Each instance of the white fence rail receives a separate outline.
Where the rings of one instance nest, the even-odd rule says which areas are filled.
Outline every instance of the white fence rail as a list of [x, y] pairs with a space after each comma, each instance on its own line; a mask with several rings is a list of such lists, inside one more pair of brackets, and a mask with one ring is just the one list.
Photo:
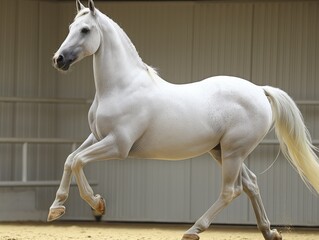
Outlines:
[[[0, 187], [45, 187], [58, 186], [61, 181], [44, 181], [46, 180], [40, 181], [30, 181], [27, 179], [28, 171], [27, 173], [28, 165], [28, 148], [29, 144], [71, 144], [71, 150], [74, 151], [79, 143], [80, 144], [84, 140], [75, 139], [71, 139], [49, 138], [15, 138], [11, 137], [9, 138], [0, 138], [0, 144], [22, 144], [22, 174], [21, 181], [0, 181]], [[97, 185], [97, 182], [91, 182], [90, 180], [90, 185]], [[73, 181], [70, 185], [76, 185]]]

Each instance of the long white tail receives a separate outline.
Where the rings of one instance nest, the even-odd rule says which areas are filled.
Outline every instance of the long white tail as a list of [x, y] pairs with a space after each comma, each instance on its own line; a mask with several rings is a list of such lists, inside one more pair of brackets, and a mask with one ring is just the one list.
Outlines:
[[310, 135], [304, 123], [303, 118], [298, 108], [292, 99], [283, 91], [277, 88], [266, 86], [263, 87], [263, 89], [266, 95], [270, 99], [272, 108], [273, 116], [275, 124], [275, 129], [278, 140], [279, 140], [281, 149], [286, 158], [290, 161], [308, 187], [309, 187], [309, 183], [319, 194], [319, 161], [315, 151], [319, 151], [316, 147], [312, 145]]

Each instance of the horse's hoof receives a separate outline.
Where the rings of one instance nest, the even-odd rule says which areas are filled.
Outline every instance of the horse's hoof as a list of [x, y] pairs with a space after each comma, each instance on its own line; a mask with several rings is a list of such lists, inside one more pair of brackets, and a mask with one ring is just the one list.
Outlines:
[[268, 240], [282, 240], [282, 237], [280, 233], [275, 229], [271, 230], [269, 231], [271, 232], [269, 232], [265, 235], [264, 236], [265, 239]]
[[101, 218], [101, 216], [105, 214], [106, 210], [106, 203], [104, 198], [97, 194], [95, 197], [100, 198], [99, 203], [96, 209], [92, 209], [93, 214], [97, 220]]
[[196, 234], [184, 234], [182, 240], [199, 240], [200, 239], [198, 235]]
[[63, 206], [58, 207], [50, 208], [49, 213], [47, 219], [48, 222], [51, 222], [58, 219], [64, 215], [65, 213], [65, 207]]
[[282, 240], [282, 237], [280, 233], [275, 229], [274, 229], [270, 232], [272, 232], [272, 236], [271, 236], [270, 240]]

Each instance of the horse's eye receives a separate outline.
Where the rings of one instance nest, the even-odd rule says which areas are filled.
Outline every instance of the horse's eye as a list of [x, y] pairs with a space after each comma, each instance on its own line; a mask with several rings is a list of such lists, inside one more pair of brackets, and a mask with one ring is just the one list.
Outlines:
[[86, 27], [81, 29], [81, 33], [85, 34], [89, 32], [90, 30], [90, 29]]

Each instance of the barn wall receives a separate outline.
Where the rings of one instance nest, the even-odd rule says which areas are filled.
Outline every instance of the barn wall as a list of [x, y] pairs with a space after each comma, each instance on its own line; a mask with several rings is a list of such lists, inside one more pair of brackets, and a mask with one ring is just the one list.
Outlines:
[[[242, 77], [260, 85], [272, 85], [284, 89], [296, 100], [318, 100], [319, 38], [319, 5], [318, 1], [227, 2], [193, 2], [97, 2], [96, 6], [119, 24], [129, 36], [145, 62], [157, 68], [163, 78], [175, 83], [188, 83], [213, 75], [233, 75]], [[98, 183], [94, 190], [106, 197], [108, 208], [106, 219], [112, 221], [194, 222], [219, 196], [221, 174], [218, 166], [207, 154], [200, 157], [179, 162], [134, 160], [112, 161], [91, 164], [85, 168], [89, 181]], [[74, 66], [69, 74], [59, 74], [51, 67], [50, 58], [65, 37], [75, 12], [74, 2], [10, 1], [0, 1], [0, 24], [5, 35], [0, 38], [0, 93], [2, 97], [76, 98], [93, 99], [94, 89], [91, 58], [86, 59]], [[319, 200], [309, 192], [287, 161], [280, 155], [272, 167], [265, 174], [259, 174], [271, 165], [278, 152], [278, 145], [260, 145], [245, 163], [257, 174], [266, 209], [272, 223], [288, 225], [319, 225]], [[89, 133], [87, 122], [88, 104], [0, 103], [0, 137], [44, 137], [84, 139]], [[61, 177], [64, 160], [71, 150], [68, 144], [57, 145], [47, 144], [39, 146], [35, 144], [29, 147], [30, 167], [28, 171], [30, 180], [57, 180]], [[0, 201], [14, 195], [28, 196], [30, 203], [14, 215], [16, 219], [24, 219], [31, 214], [24, 209], [33, 209], [32, 219], [45, 220], [46, 211], [54, 198], [56, 187], [50, 188], [30, 188], [16, 189], [0, 188]], [[0, 181], [21, 180], [21, 144], [0, 144]], [[217, 217], [214, 223], [255, 223], [255, 218], [247, 197], [242, 195]], [[79, 197], [77, 188], [71, 188], [65, 219], [92, 219], [88, 206]], [[318, 139], [318, 106], [302, 105], [300, 107], [313, 138]], [[268, 139], [274, 139], [274, 135], [269, 133]], [[0, 212], [0, 220], [6, 216]]]

